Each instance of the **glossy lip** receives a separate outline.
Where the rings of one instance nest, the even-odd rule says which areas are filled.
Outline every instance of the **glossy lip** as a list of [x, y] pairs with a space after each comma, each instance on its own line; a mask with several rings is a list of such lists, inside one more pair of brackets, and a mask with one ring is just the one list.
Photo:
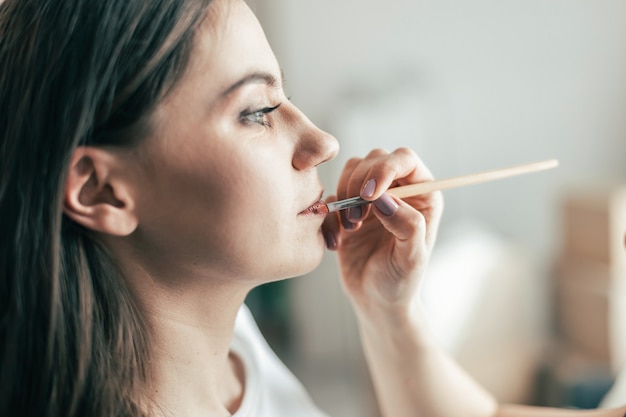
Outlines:
[[319, 213], [317, 213], [311, 210], [313, 207], [318, 205], [323, 204], [322, 196], [323, 194], [323, 190], [322, 190], [316, 200], [312, 203], [305, 209], [298, 213], [300, 215], [319, 215]]

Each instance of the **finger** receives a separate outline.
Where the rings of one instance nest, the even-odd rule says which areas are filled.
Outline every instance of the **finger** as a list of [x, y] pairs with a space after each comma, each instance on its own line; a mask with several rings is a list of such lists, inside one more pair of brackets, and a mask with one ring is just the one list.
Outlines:
[[[322, 231], [326, 244], [327, 249], [333, 251], [337, 250], [340, 246], [341, 242], [341, 237], [339, 219], [338, 213], [329, 213], [324, 220], [322, 227]], [[337, 200], [335, 196], [329, 196], [325, 201], [326, 203], [331, 202]]]
[[423, 200], [429, 205], [416, 209], [421, 212], [425, 219], [427, 224], [426, 235], [426, 242], [431, 247], [433, 246], [437, 235], [444, 207], [444, 202], [442, 193], [439, 191], [430, 194], [427, 196], [427, 200]]
[[[356, 169], [357, 171], [363, 160], [362, 158], [352, 158], [347, 161], [342, 172], [338, 183], [337, 194], [338, 199], [343, 199], [355, 196], [348, 194], [349, 185]], [[369, 212], [368, 208], [358, 207], [347, 210], [342, 210], [338, 213], [343, 229], [347, 231], [357, 230], [360, 220]]]
[[407, 254], [412, 252], [411, 245], [413, 245], [412, 235], [420, 242], [419, 249], [430, 249], [434, 246], [443, 210], [443, 199], [440, 193], [434, 193], [430, 199], [431, 205], [424, 205], [418, 210], [410, 204], [400, 199], [398, 199], [388, 194], [384, 194], [372, 204], [375, 207], [373, 211], [376, 216], [384, 227], [396, 237], [397, 241], [397, 248], [403, 251]]
[[390, 153], [383, 149], [374, 149], [364, 158], [361, 159], [358, 164], [354, 165], [350, 174], [349, 181], [345, 184], [346, 188], [346, 196], [351, 197], [361, 195], [364, 180], [366, 179], [373, 166], [377, 164], [383, 163], [384, 160], [389, 157]]
[[379, 219], [385, 228], [395, 236], [399, 240], [403, 241], [412, 239], [415, 235], [417, 231], [416, 226], [417, 223], [425, 222], [421, 213], [405, 203], [401, 200], [394, 197], [389, 194], [383, 193], [380, 198], [374, 201], [373, 205], [374, 207], [373, 212]]
[[357, 166], [362, 160], [362, 158], [350, 158], [345, 164], [338, 181], [337, 190], [337, 199], [340, 200], [347, 198], [348, 184], [353, 172]]
[[409, 262], [417, 259], [416, 255], [427, 250], [426, 237], [428, 226], [426, 219], [422, 213], [406, 203], [388, 194], [383, 194], [380, 198], [375, 201], [373, 212], [383, 225], [396, 239], [395, 247], [398, 252], [399, 259]]
[[[388, 154], [388, 152], [382, 149], [376, 149], [371, 151], [365, 158], [353, 158], [347, 161], [340, 177], [337, 189], [337, 195], [339, 199], [344, 199], [354, 197], [359, 195], [360, 185], [365, 175], [369, 170], [373, 159], [379, 158]], [[342, 224], [346, 230], [352, 230], [354, 227], [348, 223], [358, 223], [368, 215], [370, 210], [368, 206], [365, 205], [345, 210], [340, 213]]]
[[378, 198], [389, 188], [395, 183], [399, 185], [411, 184], [421, 182], [432, 180], [434, 176], [417, 155], [415, 152], [408, 148], [399, 148], [380, 161], [370, 167], [369, 172], [365, 175], [361, 188], [361, 197], [368, 200], [374, 200]]
[[363, 217], [362, 214], [366, 209], [362, 208], [367, 206], [362, 206], [357, 208], [357, 210], [349, 209], [345, 210], [341, 210], [337, 212], [337, 216], [341, 224], [342, 229], [348, 232], [353, 232], [359, 229], [363, 223], [360, 219]]

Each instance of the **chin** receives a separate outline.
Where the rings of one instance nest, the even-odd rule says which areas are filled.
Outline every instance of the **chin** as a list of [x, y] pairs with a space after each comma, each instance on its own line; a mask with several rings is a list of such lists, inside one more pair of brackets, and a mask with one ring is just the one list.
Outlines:
[[291, 278], [305, 275], [313, 271], [320, 265], [324, 255], [325, 249], [323, 241], [322, 244], [316, 247], [307, 249], [309, 250], [304, 250], [298, 255], [296, 255], [292, 263], [293, 267], [290, 271], [286, 271], [282, 278]]
[[311, 236], [306, 239], [290, 239], [289, 243], [283, 242], [270, 250], [265, 252], [263, 256], [258, 258], [256, 278], [264, 277], [270, 281], [296, 277], [310, 273], [320, 265], [326, 251], [326, 246], [321, 231], [315, 236]]
[[304, 275], [309, 273], [316, 269], [321, 263], [324, 255], [324, 247], [317, 253], [309, 252], [307, 255], [306, 263], [303, 259], [302, 265], [302, 271], [297, 275]]

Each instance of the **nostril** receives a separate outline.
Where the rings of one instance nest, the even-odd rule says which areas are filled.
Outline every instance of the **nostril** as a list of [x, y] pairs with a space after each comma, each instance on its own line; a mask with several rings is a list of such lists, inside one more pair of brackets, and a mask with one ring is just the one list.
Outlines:
[[313, 129], [300, 137], [294, 156], [292, 165], [297, 169], [301, 170], [316, 167], [331, 160], [337, 155], [339, 147], [337, 140], [331, 135], [313, 126]]

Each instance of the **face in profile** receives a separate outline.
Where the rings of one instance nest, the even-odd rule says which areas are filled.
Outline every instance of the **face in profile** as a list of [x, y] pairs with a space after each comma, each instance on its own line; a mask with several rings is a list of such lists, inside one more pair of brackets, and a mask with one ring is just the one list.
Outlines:
[[156, 275], [170, 269], [191, 268], [195, 271], [209, 271], [217, 278], [232, 279], [233, 275], [245, 279], [267, 280], [303, 274], [315, 267], [323, 256], [324, 244], [320, 228], [324, 216], [305, 213], [306, 209], [320, 199], [323, 191], [318, 178], [317, 166], [335, 156], [338, 149], [337, 141], [311, 123], [285, 96], [281, 70], [256, 18], [243, 0], [218, 0], [211, 5], [212, 10], [197, 36], [188, 69], [174, 90], [154, 113], [153, 134], [136, 149], [141, 167], [133, 180], [139, 224], [133, 238], [141, 257], [159, 265], [143, 265]]

